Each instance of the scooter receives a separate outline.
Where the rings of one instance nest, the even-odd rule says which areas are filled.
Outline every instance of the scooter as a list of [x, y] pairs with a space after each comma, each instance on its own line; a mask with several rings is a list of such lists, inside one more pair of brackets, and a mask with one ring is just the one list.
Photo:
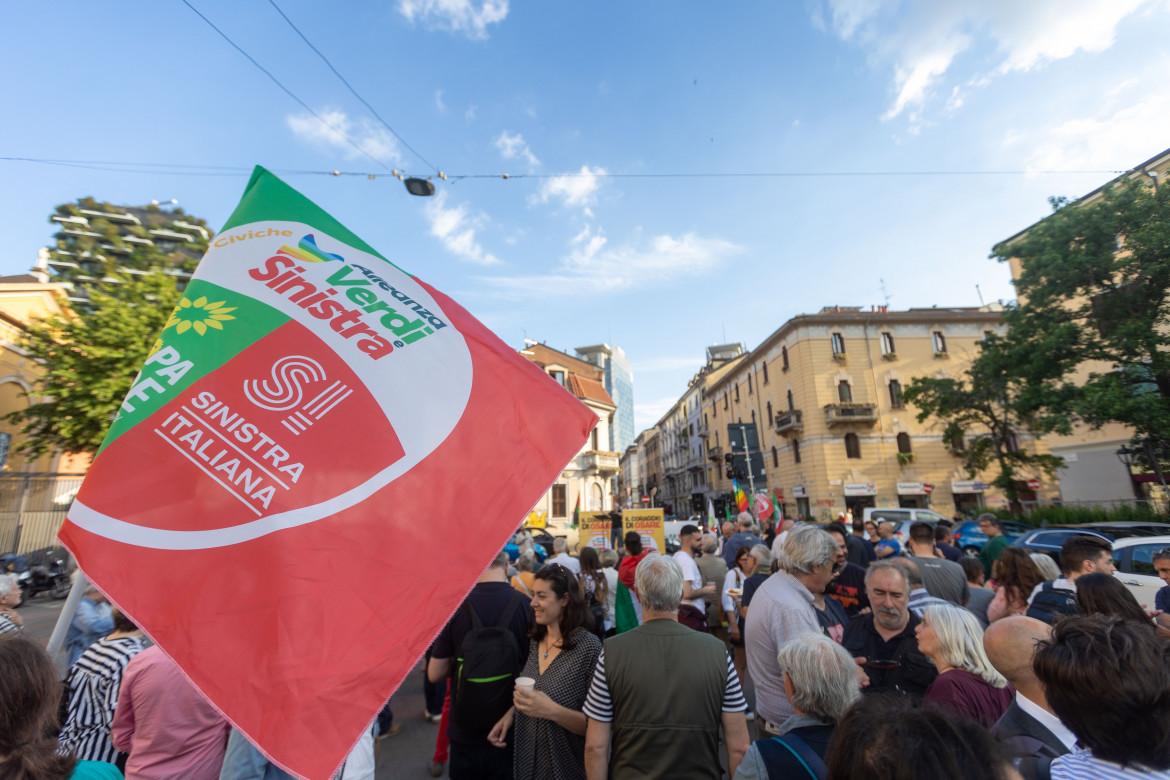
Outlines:
[[42, 592], [47, 592], [50, 598], [58, 600], [66, 598], [70, 591], [72, 584], [68, 571], [68, 554], [61, 547], [49, 547], [30, 553], [26, 556], [5, 555], [0, 557], [9, 559], [4, 567], [16, 575], [22, 591], [22, 602]]

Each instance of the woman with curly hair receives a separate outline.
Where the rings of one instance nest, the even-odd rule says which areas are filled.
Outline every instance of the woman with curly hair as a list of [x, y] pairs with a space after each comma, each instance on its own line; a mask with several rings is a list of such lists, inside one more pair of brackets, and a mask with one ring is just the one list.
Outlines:
[[1003, 551], [995, 563], [996, 577], [996, 593], [987, 610], [989, 622], [994, 622], [1005, 617], [1026, 614], [1028, 607], [1028, 599], [1034, 588], [1044, 580], [1038, 568], [1027, 552], [1021, 549], [1009, 547]]

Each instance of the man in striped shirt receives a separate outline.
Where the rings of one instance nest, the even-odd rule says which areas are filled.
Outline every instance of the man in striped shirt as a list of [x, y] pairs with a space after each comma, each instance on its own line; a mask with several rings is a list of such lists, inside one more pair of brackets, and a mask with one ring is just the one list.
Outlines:
[[710, 635], [696, 632], [678, 623], [677, 614], [683, 591], [683, 571], [676, 561], [660, 554], [650, 554], [636, 567], [636, 584], [643, 608], [643, 625], [608, 639], [598, 661], [584, 707], [588, 722], [585, 751], [586, 771], [590, 780], [654, 777], [669, 777], [673, 780], [718, 780], [722, 775], [718, 753], [720, 728], [727, 747], [728, 773], [732, 777], [750, 743], [744, 712], [747, 707], [734, 666], [723, 643]]
[[114, 627], [114, 631], [90, 646], [70, 669], [66, 682], [68, 690], [68, 712], [66, 721], [59, 737], [59, 750], [63, 753], [73, 753], [78, 759], [115, 763], [118, 755], [110, 736], [110, 729], [116, 707], [123, 674], [129, 661], [144, 648], [143, 633], [116, 608], [111, 611]]

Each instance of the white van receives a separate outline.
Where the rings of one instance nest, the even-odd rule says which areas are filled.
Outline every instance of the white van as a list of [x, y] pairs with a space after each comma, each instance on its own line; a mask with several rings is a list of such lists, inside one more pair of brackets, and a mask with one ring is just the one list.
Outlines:
[[920, 508], [892, 508], [866, 507], [863, 512], [863, 521], [878, 523], [885, 521], [893, 522], [895, 526], [894, 537], [903, 544], [909, 537], [910, 526], [915, 522], [923, 521], [934, 525], [940, 522], [951, 523], [948, 519], [934, 511]]

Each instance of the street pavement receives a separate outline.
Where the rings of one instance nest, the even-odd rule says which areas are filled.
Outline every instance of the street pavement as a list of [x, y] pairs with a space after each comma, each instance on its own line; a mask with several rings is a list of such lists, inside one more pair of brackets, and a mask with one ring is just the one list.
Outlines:
[[[410, 673], [392, 700], [395, 722], [403, 724], [404, 728], [399, 734], [376, 741], [376, 780], [413, 780], [430, 777], [429, 768], [440, 726], [423, 719], [424, 701], [422, 686], [422, 664]], [[46, 646], [65, 601], [48, 599], [46, 594], [41, 594], [18, 607], [18, 614], [23, 618], [25, 636]]]

